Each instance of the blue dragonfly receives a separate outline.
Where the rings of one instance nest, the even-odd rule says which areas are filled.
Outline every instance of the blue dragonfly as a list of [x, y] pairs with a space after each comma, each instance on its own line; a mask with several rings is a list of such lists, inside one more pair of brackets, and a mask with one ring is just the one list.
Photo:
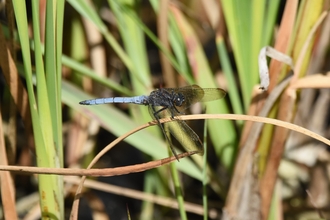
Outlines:
[[[204, 102], [217, 100], [223, 98], [226, 94], [225, 90], [218, 88], [202, 88], [197, 85], [192, 85], [179, 88], [162, 88], [152, 91], [149, 96], [144, 95], [131, 97], [120, 97], [100, 98], [82, 101], [78, 104], [85, 105], [95, 105], [113, 103], [130, 103], [148, 106], [149, 113], [154, 120], [156, 120], [170, 146], [172, 152], [178, 161], [178, 157], [169, 138], [166, 133], [164, 126], [168, 126], [168, 129], [173, 136], [177, 139], [187, 152], [195, 152], [203, 156], [204, 151], [202, 143], [197, 134], [187, 125], [185, 121], [178, 119], [180, 115], [184, 114], [185, 110], [197, 102]], [[170, 122], [164, 124], [166, 125], [160, 123], [160, 118], [169, 118], [174, 119]]]

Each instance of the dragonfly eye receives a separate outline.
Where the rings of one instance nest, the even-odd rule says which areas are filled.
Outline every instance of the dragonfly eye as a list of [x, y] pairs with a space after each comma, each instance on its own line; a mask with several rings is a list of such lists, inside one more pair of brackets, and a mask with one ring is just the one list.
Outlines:
[[179, 107], [183, 104], [185, 100], [184, 96], [180, 93], [175, 97], [175, 98], [174, 102], [176, 106], [180, 106]]

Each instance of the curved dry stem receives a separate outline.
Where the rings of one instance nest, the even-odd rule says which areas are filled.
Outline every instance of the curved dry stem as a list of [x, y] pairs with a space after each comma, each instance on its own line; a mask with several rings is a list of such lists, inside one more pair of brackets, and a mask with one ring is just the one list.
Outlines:
[[[84, 184], [84, 186], [89, 188], [118, 195], [143, 201], [147, 201], [164, 207], [168, 207], [174, 209], [178, 209], [179, 205], [177, 199], [149, 193], [143, 192], [136, 190], [124, 187], [109, 184], [89, 179], [87, 179]], [[204, 215], [204, 210], [202, 205], [184, 201], [185, 211], [192, 213], [202, 216]], [[65, 182], [72, 184], [78, 185], [81, 180], [77, 177], [70, 177], [68, 176], [64, 178]], [[220, 214], [217, 209], [209, 209], [208, 214], [209, 218], [214, 219], [214, 216], [219, 216]]]
[[[145, 163], [113, 168], [91, 169], [64, 168], [49, 168], [41, 167], [19, 166], [12, 166], [0, 165], [0, 171], [7, 171], [34, 174], [45, 174], [71, 176], [82, 176], [101, 177], [99, 176], [105, 177], [121, 175], [140, 172], [158, 167], [169, 163], [176, 160], [176, 157], [173, 156], [171, 157]], [[186, 152], [177, 155], [179, 159], [198, 153], [199, 152]]]
[[[121, 141], [140, 130], [141, 130], [150, 126], [157, 125], [157, 121], [152, 121], [122, 135], [103, 149], [93, 160], [90, 164], [87, 169], [69, 169], [61, 168], [63, 169], [47, 168], [38, 168], [15, 166], [0, 166], [0, 170], [23, 172], [48, 174], [71, 175], [83, 175], [76, 193], [76, 198], [74, 202], [71, 214], [71, 217], [75, 218], [78, 209], [79, 201], [79, 195], [82, 189], [85, 178], [86, 180], [86, 175], [93, 176], [106, 176], [121, 175], [133, 172], [139, 172], [166, 164], [176, 160], [173, 156], [168, 158], [137, 165], [116, 168], [98, 169], [90, 169], [102, 156], [114, 146]], [[198, 114], [196, 115], [183, 115], [174, 119], [179, 120], [189, 120], [212, 119], [235, 120], [240, 120], [249, 121], [272, 124], [298, 132], [320, 141], [330, 146], [330, 141], [327, 139], [309, 130], [297, 125], [291, 123], [269, 118], [255, 116], [231, 114]], [[181, 158], [197, 153], [195, 152], [186, 152], [177, 156]], [[160, 123], [171, 122], [170, 118], [160, 119]]]
[[[40, 167], [18, 166], [8, 166], [0, 165], [0, 171], [8, 171], [28, 173], [39, 174], [54, 174], [61, 175], [84, 176], [105, 176], [122, 175], [128, 173], [126, 167], [130, 168], [132, 172], [140, 172], [137, 170], [143, 171], [143, 167], [157, 167], [171, 162], [175, 160], [175, 157], [171, 157], [149, 162], [147, 163], [122, 167], [113, 168], [97, 169], [90, 169], [97, 161], [100, 158], [108, 151], [117, 144], [129, 136], [141, 130], [150, 126], [157, 125], [157, 121], [153, 121], [146, 124], [142, 125], [127, 133], [119, 137], [114, 141], [108, 145], [96, 156], [87, 169], [58, 168], [44, 168]], [[256, 116], [243, 115], [231, 114], [198, 114], [194, 115], [181, 115], [180, 119], [176, 118], [174, 119], [181, 120], [191, 120], [212, 119], [235, 120], [240, 120], [264, 123], [270, 124], [281, 127], [286, 128], [293, 131], [298, 132], [320, 141], [330, 146], [330, 140], [327, 139], [321, 136], [316, 133], [297, 125], [291, 123], [269, 118]], [[197, 152], [186, 152], [178, 155], [180, 159], [194, 154]], [[160, 119], [160, 123], [166, 123], [172, 120], [168, 118]], [[121, 173], [120, 170], [125, 172]]]

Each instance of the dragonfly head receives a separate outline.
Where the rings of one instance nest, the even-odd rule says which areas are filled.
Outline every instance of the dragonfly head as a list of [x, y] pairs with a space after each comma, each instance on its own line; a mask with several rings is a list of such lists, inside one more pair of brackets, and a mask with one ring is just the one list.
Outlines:
[[185, 98], [182, 93], [178, 93], [174, 98], [173, 103], [174, 101], [175, 105], [181, 107], [185, 100]]

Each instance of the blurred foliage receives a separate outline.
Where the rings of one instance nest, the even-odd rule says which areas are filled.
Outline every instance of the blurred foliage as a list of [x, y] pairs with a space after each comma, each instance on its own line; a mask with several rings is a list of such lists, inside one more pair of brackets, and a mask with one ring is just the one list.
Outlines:
[[[23, 2], [16, 1], [3, 7], [1, 30], [1, 44], [5, 49], [1, 50], [1, 109], [7, 153], [9, 164], [49, 167], [85, 168], [99, 151], [118, 137], [151, 120], [147, 107], [127, 104], [119, 104], [96, 106], [80, 106], [79, 101], [101, 97], [147, 95], [158, 87], [179, 87], [196, 84], [204, 88], [222, 88], [229, 93], [224, 99], [192, 107], [187, 113], [225, 114], [229, 113], [258, 115], [270, 94], [279, 82], [289, 74], [288, 67], [270, 60], [270, 90], [260, 95], [258, 65], [258, 55], [261, 48], [269, 45], [293, 57], [299, 77], [327, 71], [330, 24], [329, 15], [315, 33], [309, 38], [312, 28], [329, 6], [329, 1], [276, 1], [258, 0], [250, 1], [228, 0], [189, 1], [125, 0], [91, 1], [78, 0], [58, 1], [40, 1]], [[230, 188], [239, 191], [231, 181], [238, 175], [234, 168], [238, 161], [240, 149], [249, 141], [248, 137], [253, 131], [249, 122], [222, 120], [208, 120], [203, 130], [203, 121], [191, 121], [187, 122], [203, 141], [206, 150], [203, 158], [197, 155], [166, 166], [136, 174], [94, 179], [96, 183], [88, 185], [81, 196], [78, 218], [92, 219], [98, 214], [107, 219], [131, 218], [150, 219], [199, 219], [220, 219], [224, 208], [232, 207], [227, 196]], [[323, 194], [329, 198], [329, 157], [327, 149], [309, 139], [287, 134], [278, 139], [276, 128], [267, 124], [263, 129], [255, 146], [250, 166], [256, 167], [257, 175], [251, 177], [256, 184], [244, 183], [250, 187], [261, 187], [256, 194], [260, 201], [253, 210], [263, 219], [302, 219], [328, 216], [329, 199], [322, 200], [318, 195]], [[76, 187], [59, 175], [39, 175], [36, 182], [32, 176], [14, 175], [17, 198], [17, 213], [21, 216], [27, 216], [28, 210], [41, 204], [42, 218], [59, 219], [67, 218], [70, 212]], [[268, 116], [301, 125], [328, 138], [329, 134], [329, 89], [320, 89], [320, 82], [314, 82], [312, 89], [294, 91], [296, 98], [285, 104], [286, 92], [273, 104]], [[141, 163], [167, 157], [170, 151], [158, 126], [152, 126], [130, 136], [101, 158], [96, 167], [117, 167]], [[272, 169], [271, 187], [267, 188], [265, 177], [268, 169]], [[27, 197], [38, 194], [39, 198], [20, 208]], [[127, 187], [145, 193], [137, 197], [138, 192], [123, 194]], [[294, 151], [309, 148], [297, 157], [284, 149]], [[96, 188], [103, 182], [109, 184], [107, 189]], [[167, 205], [161, 198], [176, 198]], [[244, 195], [238, 195], [237, 200], [244, 204]], [[159, 201], [150, 199], [150, 194], [160, 197]], [[266, 187], [270, 195], [266, 199], [263, 192]], [[121, 187], [109, 191], [113, 184]], [[179, 152], [182, 148], [173, 140]], [[233, 210], [229, 208], [227, 214], [232, 215]], [[280, 150], [272, 153], [277, 146]], [[282, 115], [293, 116], [287, 119]], [[10, 113], [18, 111], [19, 115]], [[319, 117], [309, 117], [315, 114]], [[239, 213], [239, 207], [234, 212]]]

